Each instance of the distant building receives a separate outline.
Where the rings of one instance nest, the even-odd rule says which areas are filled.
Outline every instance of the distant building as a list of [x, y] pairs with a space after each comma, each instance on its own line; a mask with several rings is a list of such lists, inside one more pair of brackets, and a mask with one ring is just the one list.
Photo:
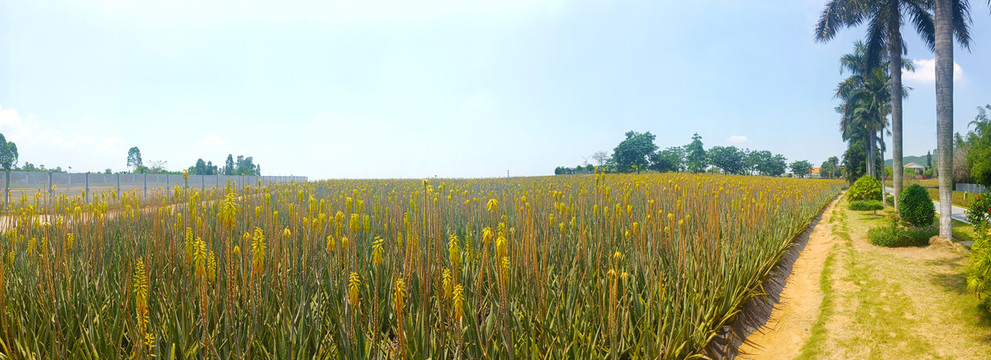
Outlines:
[[809, 178], [820, 178], [821, 176], [821, 168], [812, 168], [809, 174], [808, 173]]
[[912, 169], [914, 170], [916, 174], [920, 174], [920, 175], [925, 171], [925, 167], [919, 164], [914, 162], [907, 163], [909, 164], [904, 165], [904, 169], [909, 170], [907, 169]]

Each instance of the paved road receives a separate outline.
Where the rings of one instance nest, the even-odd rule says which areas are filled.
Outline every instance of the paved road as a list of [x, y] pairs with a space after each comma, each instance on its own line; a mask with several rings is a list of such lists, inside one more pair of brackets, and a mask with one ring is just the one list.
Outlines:
[[[952, 213], [951, 217], [956, 220], [966, 223], [970, 223], [966, 219], [965, 213], [966, 209], [965, 208], [953, 205], [952, 208]], [[940, 203], [937, 201], [933, 201], [936, 209], [936, 213], [939, 214], [940, 212]], [[894, 188], [886, 187], [887, 193], [894, 195]]]

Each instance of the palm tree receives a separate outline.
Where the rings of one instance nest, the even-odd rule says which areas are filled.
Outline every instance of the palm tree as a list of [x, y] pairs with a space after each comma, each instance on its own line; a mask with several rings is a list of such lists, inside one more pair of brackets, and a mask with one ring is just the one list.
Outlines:
[[836, 96], [844, 100], [837, 110], [841, 115], [840, 128], [843, 141], [862, 142], [866, 145], [866, 168], [867, 174], [873, 177], [877, 177], [879, 173], [877, 169], [877, 150], [883, 147], [883, 143], [879, 143], [882, 138], [877, 134], [887, 128], [888, 100], [887, 80], [883, 71], [872, 71], [862, 75], [853, 75], [842, 82], [838, 85]]
[[[954, 34], [964, 48], [969, 48], [969, 27], [970, 23], [969, 4], [968, 0], [935, 0], [935, 24], [934, 45], [936, 68], [935, 80], [937, 107], [937, 141], [938, 151], [940, 210], [940, 214], [950, 214], [952, 210], [952, 183], [953, 153], [952, 149], [953, 127], [953, 41]], [[940, 237], [947, 239], [952, 239], [952, 222], [950, 216], [940, 216]]]
[[[844, 101], [836, 110], [842, 115], [840, 124], [842, 139], [850, 142], [851, 146], [857, 142], [866, 144], [866, 161], [867, 173], [874, 177], [879, 177], [882, 162], [877, 157], [877, 148], [883, 153], [885, 149], [883, 138], [887, 124], [887, 116], [890, 112], [890, 94], [891, 78], [885, 70], [886, 63], [876, 65], [872, 68], [867, 58], [865, 45], [858, 40], [853, 53], [844, 55], [841, 59], [841, 72], [848, 71], [852, 74], [838, 85], [835, 96]], [[902, 60], [902, 69], [915, 70], [913, 65], [910, 61]], [[906, 95], [909, 89], [905, 88], [901, 93]]]
[[840, 27], [858, 26], [864, 22], [868, 23], [866, 42], [866, 59], [871, 68], [881, 63], [886, 56], [889, 60], [889, 71], [891, 79], [890, 93], [891, 125], [893, 140], [893, 172], [896, 202], [896, 210], [902, 186], [903, 169], [902, 128], [902, 78], [901, 74], [902, 54], [906, 52], [901, 33], [901, 27], [904, 21], [903, 16], [907, 15], [920, 35], [931, 49], [934, 45], [934, 25], [930, 12], [932, 0], [829, 0], [816, 27], [815, 37], [817, 41], [824, 42], [832, 39]]

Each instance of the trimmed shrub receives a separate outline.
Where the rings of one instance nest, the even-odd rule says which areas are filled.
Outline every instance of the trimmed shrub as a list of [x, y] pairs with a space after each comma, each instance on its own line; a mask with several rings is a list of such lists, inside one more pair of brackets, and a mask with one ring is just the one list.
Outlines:
[[865, 175], [856, 181], [850, 188], [847, 195], [850, 201], [867, 200], [876, 200], [880, 201], [881, 197], [882, 187], [879, 181], [872, 177]]
[[883, 206], [879, 200], [859, 200], [857, 201], [851, 201], [849, 205], [849, 210], [862, 211], [871, 211], [882, 210]]
[[932, 225], [935, 218], [935, 207], [926, 190], [919, 185], [915, 184], [908, 187], [903, 191], [899, 200], [899, 214], [903, 220], [916, 227], [922, 227]]
[[871, 244], [875, 245], [888, 247], [927, 246], [931, 237], [938, 234], [938, 230], [935, 226], [918, 227], [920, 228], [910, 227], [901, 227], [893, 224], [892, 226], [884, 226], [871, 229], [868, 232], [868, 237]]

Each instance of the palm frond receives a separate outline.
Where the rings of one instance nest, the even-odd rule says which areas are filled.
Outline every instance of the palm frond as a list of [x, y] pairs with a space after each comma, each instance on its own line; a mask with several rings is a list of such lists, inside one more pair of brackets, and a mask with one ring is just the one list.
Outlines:
[[862, 10], [863, 6], [862, 1], [856, 0], [830, 0], [821, 14], [816, 26], [814, 37], [817, 42], [826, 42], [834, 38], [839, 28], [846, 27], [857, 26], [862, 22], [864, 17]]
[[876, 13], [871, 18], [868, 25], [866, 41], [865, 56], [867, 68], [873, 68], [881, 64], [886, 57], [885, 51], [888, 41], [888, 19], [880, 13]]
[[905, 1], [906, 9], [917, 32], [931, 52], [935, 50], [935, 29], [933, 16], [931, 12], [933, 7], [931, 0], [917, 0], [915, 1]]
[[953, 8], [952, 7], [953, 16], [953, 30], [958, 42], [966, 49], [969, 51], [970, 39], [970, 25], [973, 23], [970, 15], [969, 1], [965, 0], [952, 0]]

